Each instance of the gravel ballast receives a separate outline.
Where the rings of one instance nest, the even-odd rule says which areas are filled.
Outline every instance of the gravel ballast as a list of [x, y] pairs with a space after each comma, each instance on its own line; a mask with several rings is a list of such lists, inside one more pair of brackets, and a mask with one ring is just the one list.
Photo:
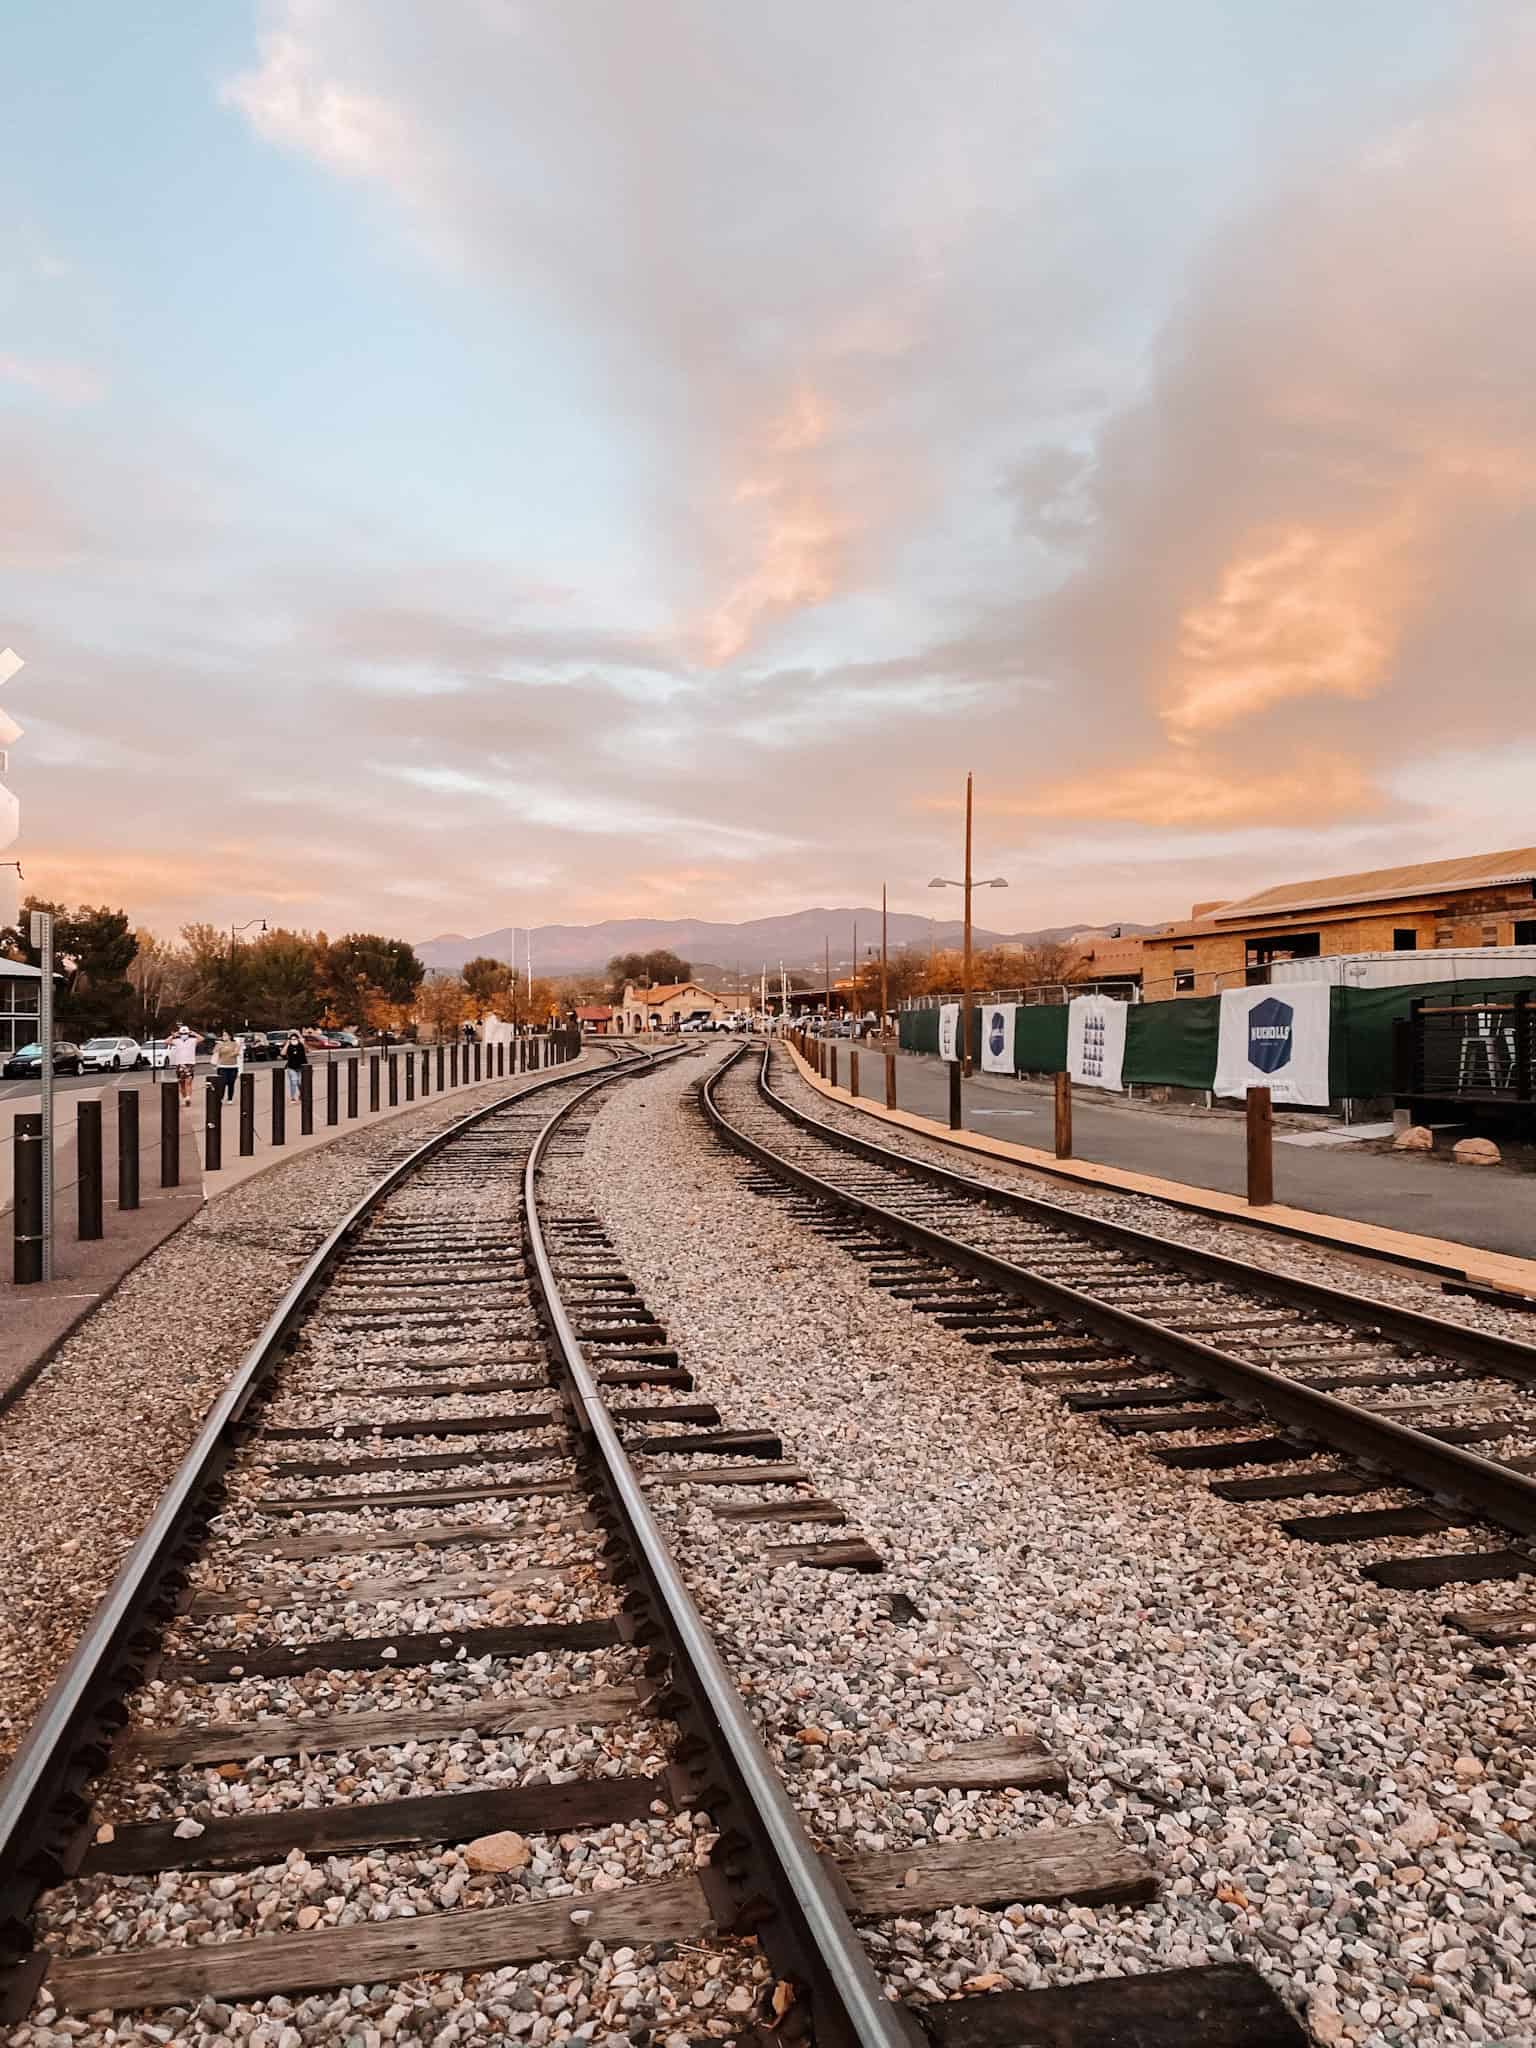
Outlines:
[[[628, 1269], [731, 1428], [770, 1427], [849, 1517], [848, 1529], [729, 1524], [709, 1512], [723, 1489], [656, 1491], [700, 1601], [819, 1842], [844, 1854], [1095, 1819], [1109, 1821], [1157, 1864], [1160, 1895], [1145, 1907], [960, 1911], [880, 1923], [869, 1942], [890, 1986], [931, 1998], [977, 1984], [1027, 1986], [1234, 1958], [1252, 1962], [1303, 2011], [1318, 2041], [1396, 2048], [1536, 2040], [1536, 1887], [1531, 1879], [1533, 1686], [1516, 1658], [1494, 1662], [1443, 1627], [1444, 1596], [1386, 1593], [1359, 1578], [1360, 1549], [1319, 1550], [1279, 1535], [1274, 1517], [1217, 1500], [1196, 1476], [1172, 1473], [867, 1283], [855, 1262], [743, 1186], [743, 1168], [719, 1149], [687, 1094], [700, 1069], [695, 1062], [632, 1084], [605, 1104], [588, 1143], [591, 1186]], [[962, 1740], [1033, 1730], [1067, 1766], [1072, 1786], [1063, 1796], [896, 1790], [893, 1774]], [[1141, 1202], [1052, 1190], [1051, 1200], [1255, 1257], [1250, 1235]], [[886, 1572], [873, 1578], [769, 1564], [768, 1543], [858, 1533], [886, 1556]], [[1264, 1260], [1427, 1306], [1420, 1282], [1266, 1238]], [[1503, 1320], [1475, 1304], [1453, 1304], [1467, 1321]]]
[[0, 1770], [4, 1767], [211, 1405], [295, 1275], [345, 1211], [393, 1164], [434, 1133], [487, 1101], [521, 1092], [529, 1077], [469, 1088], [285, 1162], [208, 1205], [140, 1265], [65, 1345], [43, 1375], [0, 1419]]

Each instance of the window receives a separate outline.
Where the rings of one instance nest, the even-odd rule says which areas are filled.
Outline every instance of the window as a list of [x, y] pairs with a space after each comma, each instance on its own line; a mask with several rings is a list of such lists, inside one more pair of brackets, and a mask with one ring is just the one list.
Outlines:
[[1514, 923], [1513, 942], [1517, 945], [1536, 945], [1536, 920], [1525, 920]]
[[1486, 946], [1496, 945], [1498, 938], [1497, 925], [1484, 925], [1482, 928], [1481, 943]]
[[1398, 951], [1417, 951], [1417, 928], [1396, 928], [1393, 933], [1393, 950]]
[[1174, 994], [1193, 993], [1195, 988], [1195, 972], [1191, 969], [1176, 969], [1173, 978]]
[[1454, 931], [1452, 926], [1444, 925], [1435, 927], [1435, 947], [1450, 946], [1454, 941]]

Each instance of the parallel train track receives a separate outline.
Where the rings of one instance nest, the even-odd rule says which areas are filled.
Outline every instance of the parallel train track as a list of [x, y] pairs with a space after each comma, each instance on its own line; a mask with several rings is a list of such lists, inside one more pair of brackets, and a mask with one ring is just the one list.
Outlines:
[[[784, 1054], [767, 1049], [755, 1065], [743, 1052], [716, 1072], [702, 1091], [703, 1109], [720, 1137], [762, 1169], [762, 1190], [791, 1190], [803, 1216], [863, 1262], [872, 1278], [1117, 1432], [1147, 1437], [1164, 1463], [1200, 1470], [1258, 1468], [1215, 1485], [1231, 1501], [1276, 1501], [1357, 1496], [1400, 1485], [1427, 1497], [1405, 1505], [1300, 1515], [1283, 1525], [1291, 1535], [1329, 1543], [1422, 1536], [1461, 1526], [1497, 1531], [1490, 1546], [1375, 1561], [1368, 1574], [1384, 1586], [1438, 1588], [1536, 1573], [1536, 1347], [1073, 1211], [859, 1136], [791, 1103], [774, 1081]], [[1520, 1607], [1451, 1616], [1486, 1644], [1520, 1643], [1536, 1628], [1536, 1610]]]
[[[310, 1261], [213, 1412], [0, 1789], [0, 2017], [153, 2013], [219, 2028], [240, 2004], [410, 1981], [427, 1986], [624, 1945], [713, 1943], [729, 1977], [766, 1955], [774, 1973], [740, 2032], [808, 2033], [828, 2048], [994, 2048], [1012, 2042], [1125, 2040], [1130, 2025], [1175, 2026], [1191, 2048], [1294, 2048], [1304, 2037], [1255, 1972], [1235, 1964], [913, 2007], [886, 1995], [854, 1920], [940, 1908], [954, 1896], [954, 1850], [831, 1860], [812, 1843], [686, 1586], [649, 1503], [654, 1488], [700, 1483], [722, 1498], [722, 1516], [837, 1522], [769, 1433], [724, 1429], [644, 1303], [589, 1205], [574, 1161], [608, 1075], [557, 1075], [460, 1120], [387, 1174]], [[1100, 1827], [974, 1845], [960, 1903], [1014, 1898], [1024, 1868], [1048, 1872], [1040, 1898], [1132, 1901], [1150, 1896], [1156, 1872]], [[660, 1844], [657, 1878], [498, 1891], [543, 1840], [600, 1864], [604, 1829], [627, 1824]], [[563, 1775], [508, 1769], [502, 1742], [597, 1724], [661, 1767]], [[1041, 1749], [1008, 1741], [958, 1759], [945, 1783], [1065, 1783]], [[467, 1840], [473, 1891], [372, 1911], [368, 1897], [405, 1895]], [[238, 1925], [229, 1902], [241, 1872], [259, 1871], [273, 1919]], [[178, 1900], [174, 1937], [141, 1940], [135, 1919], [160, 1885]], [[708, 1855], [679, 1854], [668, 1817], [696, 1821]], [[817, 1561], [869, 1569], [868, 1547], [836, 1540]], [[349, 1867], [366, 1880], [339, 1915], [327, 1891]]]

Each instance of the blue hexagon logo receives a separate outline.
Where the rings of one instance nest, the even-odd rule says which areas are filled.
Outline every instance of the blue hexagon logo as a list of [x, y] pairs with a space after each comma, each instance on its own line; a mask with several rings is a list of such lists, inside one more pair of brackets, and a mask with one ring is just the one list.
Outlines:
[[1005, 1014], [1001, 1009], [993, 1012], [990, 1021], [988, 1039], [989, 1050], [994, 1058], [1001, 1057], [1004, 1051], [1006, 1039]]
[[1292, 1057], [1294, 1030], [1294, 1013], [1292, 1005], [1271, 996], [1254, 1005], [1248, 1017], [1248, 1062], [1261, 1072], [1272, 1074], [1286, 1066]]

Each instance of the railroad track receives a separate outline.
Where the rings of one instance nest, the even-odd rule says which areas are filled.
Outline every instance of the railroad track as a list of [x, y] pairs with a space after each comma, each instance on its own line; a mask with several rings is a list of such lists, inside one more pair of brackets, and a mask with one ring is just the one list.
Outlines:
[[[887, 1997], [854, 1924], [970, 1903], [1138, 1901], [1156, 1889], [1155, 1870], [1101, 1825], [831, 1861], [810, 1841], [679, 1572], [649, 1503], [658, 1489], [702, 1487], [723, 1518], [843, 1524], [769, 1432], [726, 1430], [645, 1304], [592, 1211], [581, 1147], [611, 1074], [556, 1075], [459, 1121], [388, 1173], [309, 1263], [210, 1418], [0, 1789], [0, 2017], [91, 2039], [142, 2014], [161, 2040], [220, 2040], [264, 2024], [287, 2042], [389, 2023], [389, 2038], [434, 2039], [443, 2015], [474, 2010], [478, 2031], [537, 2009], [554, 1959], [585, 1972], [594, 2025], [624, 2027], [618, 1970], [681, 1974], [683, 2009], [647, 2013], [663, 2033], [707, 2015], [715, 2038], [808, 2034], [828, 2048], [993, 2048], [1014, 2041], [1105, 2043], [1172, 2026], [1196, 2048], [1297, 2048], [1303, 2034], [1254, 1971], [1226, 1965], [910, 2008]], [[1064, 1772], [1034, 1741], [1007, 1738], [923, 1766], [923, 1784], [1065, 1787]], [[773, 1564], [871, 1570], [870, 1547], [837, 1533], [823, 1545], [770, 1546]]]
[[[1141, 1437], [1168, 1466], [1241, 1475], [1214, 1480], [1216, 1493], [1235, 1502], [1312, 1502], [1407, 1487], [1420, 1497], [1411, 1503], [1298, 1514], [1280, 1524], [1291, 1537], [1331, 1544], [1422, 1538], [1456, 1530], [1463, 1546], [1432, 1555], [1380, 1556], [1364, 1568], [1383, 1587], [1426, 1590], [1520, 1578], [1536, 1572], [1536, 1347], [1064, 1209], [858, 1136], [789, 1101], [775, 1080], [788, 1055], [767, 1048], [758, 1060], [740, 1052], [705, 1083], [701, 1104], [719, 1136], [758, 1167], [758, 1191], [790, 1198], [804, 1219], [863, 1263], [871, 1279], [1116, 1433]], [[1513, 1645], [1536, 1636], [1536, 1607], [1452, 1609], [1446, 1619], [1487, 1646]]]

